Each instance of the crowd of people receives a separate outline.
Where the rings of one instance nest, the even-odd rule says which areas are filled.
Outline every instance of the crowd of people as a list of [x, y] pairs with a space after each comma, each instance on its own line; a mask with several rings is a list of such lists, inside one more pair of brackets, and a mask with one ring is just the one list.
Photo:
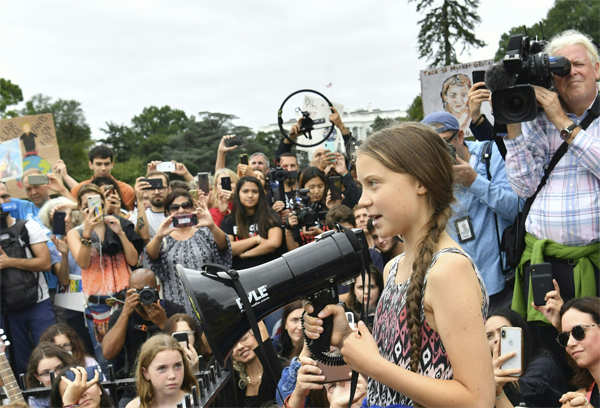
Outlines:
[[[27, 200], [11, 197], [5, 184], [0, 182], [0, 259], [2, 324], [12, 345], [7, 351], [13, 373], [24, 374], [24, 388], [43, 388], [26, 399], [29, 407], [84, 406], [162, 407], [181, 404], [198, 384], [195, 374], [213, 362], [213, 333], [205, 332], [204, 320], [220, 317], [199, 314], [175, 266], [198, 270], [208, 263], [243, 272], [310, 243], [325, 231], [343, 228], [362, 229], [370, 258], [364, 274], [337, 286], [341, 304], [327, 306], [315, 316], [312, 304], [291, 294], [289, 303], [259, 322], [259, 332], [247, 331], [236, 343], [227, 362], [233, 375], [213, 406], [339, 407], [343, 406], [506, 407], [599, 407], [600, 371], [600, 118], [581, 124], [598, 109], [599, 52], [586, 35], [567, 30], [547, 45], [549, 55], [566, 57], [571, 63], [570, 75], [554, 78], [556, 92], [534, 86], [541, 110], [534, 121], [508, 125], [505, 135], [494, 131], [480, 106], [492, 97], [482, 82], [473, 84], [468, 93], [468, 119], [445, 112], [429, 113], [421, 123], [408, 122], [375, 132], [359, 146], [356, 159], [317, 146], [309, 164], [301, 168], [292, 143], [301, 131], [297, 124], [279, 144], [275, 158], [258, 151], [229, 170], [224, 163], [237, 148], [231, 135], [222, 136], [211, 181], [203, 183], [181, 163], [171, 161], [166, 172], [160, 162], [150, 162], [132, 187], [111, 174], [115, 159], [109, 146], [97, 145], [89, 150], [90, 179], [77, 182], [60, 159], [46, 176], [34, 169], [22, 174]], [[516, 267], [507, 266], [501, 234], [514, 221], [544, 178], [525, 220], [525, 248]], [[321, 337], [324, 318], [332, 318], [331, 353], [341, 355], [347, 365], [334, 374], [311, 354], [307, 344]], [[135, 378], [135, 387], [113, 396], [101, 387], [109, 372], [120, 378]], [[329, 119], [347, 144], [353, 137], [334, 108]], [[554, 169], [547, 170], [553, 155], [563, 142], [568, 149]], [[468, 121], [476, 141], [466, 140], [461, 126]], [[550, 272], [541, 290], [536, 268]], [[450, 89], [463, 79], [458, 76], [444, 86]], [[351, 387], [351, 371], [359, 373]]]

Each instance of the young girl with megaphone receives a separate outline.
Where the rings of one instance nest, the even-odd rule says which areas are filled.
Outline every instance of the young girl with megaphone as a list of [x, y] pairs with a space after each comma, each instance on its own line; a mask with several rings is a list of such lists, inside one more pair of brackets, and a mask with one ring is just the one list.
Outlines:
[[387, 265], [384, 274], [385, 287], [378, 303], [372, 334], [363, 322], [359, 322], [357, 331], [349, 328], [342, 306], [328, 305], [315, 317], [308, 315], [314, 311], [311, 305], [306, 305], [304, 319], [306, 336], [317, 339], [323, 330], [323, 318], [333, 316], [331, 344], [340, 348], [346, 362], [355, 370], [369, 377], [366, 405], [387, 406], [392, 405], [462, 407], [489, 407], [494, 405], [494, 384], [490, 354], [485, 335], [484, 319], [487, 309], [487, 295], [476, 267], [470, 258], [445, 231], [453, 195], [453, 170], [451, 156], [443, 140], [431, 128], [415, 123], [406, 123], [382, 130], [369, 137], [360, 149], [357, 161], [358, 177], [364, 187], [359, 205], [366, 207], [378, 234], [384, 236], [402, 235], [406, 252]]

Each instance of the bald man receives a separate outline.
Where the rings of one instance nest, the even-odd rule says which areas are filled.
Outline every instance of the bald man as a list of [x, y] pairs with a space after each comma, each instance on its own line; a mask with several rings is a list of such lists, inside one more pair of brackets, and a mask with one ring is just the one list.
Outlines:
[[[108, 360], [113, 360], [118, 377], [127, 377], [134, 365], [137, 353], [142, 344], [150, 337], [163, 329], [167, 319], [175, 313], [185, 313], [184, 307], [168, 300], [159, 299], [160, 286], [152, 270], [140, 268], [132, 272], [130, 276], [129, 287], [123, 306], [112, 315], [109, 324], [109, 330], [104, 337], [102, 343], [102, 350], [104, 357]], [[123, 350], [125, 354], [122, 358], [116, 359]]]

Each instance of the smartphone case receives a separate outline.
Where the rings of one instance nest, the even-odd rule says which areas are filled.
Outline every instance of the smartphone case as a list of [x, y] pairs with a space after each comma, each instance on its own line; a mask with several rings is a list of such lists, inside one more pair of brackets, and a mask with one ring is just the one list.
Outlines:
[[[522, 370], [522, 359], [523, 355], [522, 342], [522, 331], [520, 327], [501, 327], [500, 350], [500, 355], [505, 355], [515, 351], [516, 356], [508, 360], [502, 365], [501, 369], [518, 369]], [[518, 374], [514, 374], [511, 376], [521, 376]]]
[[531, 278], [531, 285], [533, 293], [534, 304], [537, 306], [541, 306], [545, 304], [545, 296], [547, 292], [554, 290], [552, 269], [552, 265], [549, 263], [542, 263], [540, 264], [534, 264], [529, 266], [529, 271]]

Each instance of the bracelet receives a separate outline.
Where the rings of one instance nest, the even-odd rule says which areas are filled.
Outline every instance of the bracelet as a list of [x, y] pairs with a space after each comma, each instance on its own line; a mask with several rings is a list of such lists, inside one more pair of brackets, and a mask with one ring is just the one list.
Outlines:
[[82, 245], [87, 247], [91, 247], [92, 243], [92, 241], [93, 240], [82, 237], [80, 239]]

